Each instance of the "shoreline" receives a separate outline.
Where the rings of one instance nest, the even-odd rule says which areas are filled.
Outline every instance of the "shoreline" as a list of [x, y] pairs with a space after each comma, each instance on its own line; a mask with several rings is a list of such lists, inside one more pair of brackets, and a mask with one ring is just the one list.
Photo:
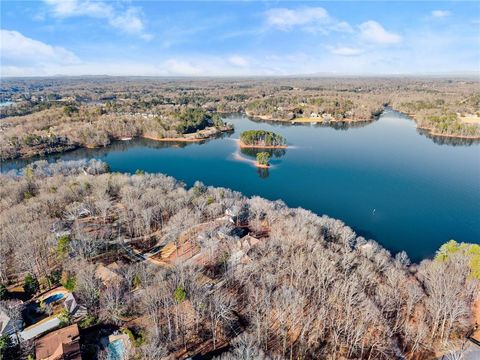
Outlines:
[[234, 129], [228, 128], [221, 128], [214, 132], [207, 133], [207, 136], [202, 138], [188, 138], [184, 137], [174, 138], [160, 138], [152, 136], [146, 135], [137, 135], [129, 137], [114, 137], [110, 138], [110, 143], [106, 145], [101, 145], [83, 144], [77, 143], [73, 144], [73, 148], [61, 151], [56, 151], [44, 153], [40, 153], [28, 154], [28, 156], [23, 155], [16, 157], [2, 158], [2, 161], [27, 160], [36, 157], [40, 157], [48, 155], [57, 154], [62, 154], [71, 151], [79, 149], [96, 149], [104, 147], [108, 147], [112, 141], [130, 141], [135, 139], [142, 138], [155, 141], [164, 142], [191, 143], [198, 143], [213, 139], [218, 135], [222, 133], [227, 132], [234, 131]]
[[438, 137], [463, 139], [474, 140], [480, 140], [480, 135], [462, 135], [446, 134], [435, 132], [435, 131], [433, 127], [421, 126], [419, 125], [418, 120], [415, 115], [397, 110], [394, 108], [392, 108], [393, 110], [398, 112], [406, 116], [414, 121], [416, 126], [416, 129], [423, 130], [433, 137]]
[[334, 119], [326, 121], [322, 118], [309, 118], [303, 117], [299, 118], [287, 119], [274, 118], [269, 115], [254, 115], [247, 111], [243, 112], [246, 116], [255, 120], [266, 121], [270, 121], [274, 122], [298, 124], [305, 123], [321, 123], [325, 124], [332, 123], [355, 123], [360, 122], [358, 123], [372, 122], [376, 120], [376, 116], [369, 119], [355, 119], [349, 118], [338, 120], [340, 119]]
[[270, 165], [269, 164], [265, 165], [258, 163], [258, 161], [255, 161], [255, 165], [257, 168], [261, 168], [266, 169], [270, 168]]
[[275, 166], [269, 164], [267, 165], [262, 165], [258, 163], [258, 161], [248, 158], [245, 157], [241, 155], [239, 150], [237, 149], [232, 155], [234, 160], [244, 162], [249, 164], [257, 168], [269, 169], [273, 167]]
[[161, 138], [153, 136], [147, 135], [140, 135], [141, 138], [149, 139], [151, 140], [165, 142], [200, 142], [214, 138], [221, 133], [233, 131], [235, 129], [226, 127], [220, 128], [214, 128], [216, 131], [212, 131], [213, 127], [211, 128], [206, 128], [197, 132], [192, 134], [198, 134], [196, 133], [207, 135], [204, 137], [180, 137], [176, 138], [172, 137]]
[[206, 138], [162, 138], [146, 135], [142, 135], [139, 137], [146, 139], [163, 142], [199, 142], [204, 141], [209, 139], [208, 137]]
[[292, 123], [293, 124], [299, 124], [306, 123], [304, 124], [317, 123], [323, 124], [336, 123], [357, 123], [357, 122], [361, 123], [372, 122], [376, 120], [374, 119], [355, 119], [347, 118], [339, 120], [340, 119], [335, 119], [329, 120], [327, 121], [322, 118], [294, 118], [296, 119], [289, 120], [285, 120], [284, 122], [288, 121]]
[[[370, 123], [376, 120], [376, 118], [366, 119], [345, 119], [339, 120], [335, 119], [327, 121], [325, 121], [321, 118], [296, 118], [290, 120], [282, 119], [277, 119], [272, 117], [268, 115], [254, 115], [245, 110], [245, 115], [254, 120], [261, 121], [268, 121], [281, 123], [302, 124], [310, 124], [314, 123], [327, 125], [334, 123]], [[446, 134], [435, 132], [434, 128], [430, 127], [423, 127], [418, 125], [418, 121], [414, 114], [410, 114], [396, 109], [392, 107], [392, 110], [396, 111], [410, 118], [415, 122], [416, 128], [427, 131], [429, 135], [436, 137], [452, 138], [472, 140], [480, 140], [480, 135], [464, 135]], [[244, 146], [247, 147], [254, 147], [252, 146]]]
[[455, 138], [460, 139], [479, 140], [480, 140], [480, 135], [460, 135], [444, 134], [436, 132], [435, 132], [433, 128], [427, 127], [421, 127], [417, 125], [417, 129], [423, 130], [427, 132], [430, 135], [436, 137]]

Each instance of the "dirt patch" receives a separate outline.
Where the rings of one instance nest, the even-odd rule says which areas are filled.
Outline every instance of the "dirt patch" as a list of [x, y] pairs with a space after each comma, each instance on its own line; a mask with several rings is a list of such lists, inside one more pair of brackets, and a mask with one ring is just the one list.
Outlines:
[[467, 124], [480, 125], [480, 117], [476, 115], [467, 115], [463, 116], [459, 116], [460, 121], [463, 123]]

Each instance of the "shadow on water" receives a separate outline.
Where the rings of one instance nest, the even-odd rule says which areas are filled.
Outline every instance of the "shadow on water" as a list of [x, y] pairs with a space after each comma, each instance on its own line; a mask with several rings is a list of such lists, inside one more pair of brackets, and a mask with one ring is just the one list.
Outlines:
[[279, 158], [283, 157], [286, 153], [286, 149], [265, 149], [245, 148], [241, 148], [240, 150], [242, 154], [250, 157], [255, 159], [258, 153], [262, 152], [266, 152], [269, 153], [270, 157], [273, 158]]
[[[322, 121], [320, 118], [318, 122], [299, 122], [283, 121], [265, 120], [256, 118], [248, 117], [250, 121], [260, 124], [264, 123], [272, 126], [279, 127], [301, 127], [310, 126], [318, 128], [331, 128], [335, 130], [346, 130], [365, 127], [377, 121], [380, 117], [376, 117], [372, 120], [351, 122], [352, 121]], [[233, 115], [228, 115], [233, 117]]]
[[[335, 130], [340, 130], [344, 131], [346, 130], [362, 128], [367, 126], [378, 120], [377, 118], [370, 121], [347, 122], [339, 122], [313, 123], [312, 125], [315, 127], [325, 128], [326, 127], [331, 128]], [[302, 124], [297, 124], [300, 125]]]
[[269, 169], [267, 168], [257, 168], [257, 172], [258, 176], [262, 179], [267, 179], [269, 175]]
[[158, 141], [139, 137], [124, 141], [120, 140], [115, 140], [105, 147], [87, 148], [77, 148], [67, 152], [50, 154], [45, 156], [37, 156], [26, 159], [17, 159], [5, 161], [0, 161], [0, 172], [8, 172], [9, 170], [22, 168], [33, 162], [40, 160], [46, 160], [50, 163], [62, 160], [79, 160], [89, 158], [103, 159], [109, 154], [113, 152], [118, 153], [127, 152], [134, 148], [142, 148], [159, 149], [176, 148], [180, 149], [197, 144], [205, 144], [211, 141], [222, 138], [229, 137], [231, 133], [226, 132], [218, 134], [214, 137], [198, 142], [188, 142]]
[[[241, 148], [240, 153], [254, 160], [256, 159], [258, 153], [265, 152], [269, 153], [271, 159], [269, 163], [275, 164], [279, 163], [278, 159], [286, 155], [286, 149], [265, 149], [245, 148]], [[269, 168], [261, 168], [257, 167], [257, 173], [260, 179], [267, 179], [269, 176]]]
[[417, 133], [428, 138], [438, 145], [455, 146], [471, 146], [476, 144], [480, 144], [480, 139], [458, 138], [453, 137], [437, 136], [433, 135], [427, 130], [421, 129], [417, 129]]

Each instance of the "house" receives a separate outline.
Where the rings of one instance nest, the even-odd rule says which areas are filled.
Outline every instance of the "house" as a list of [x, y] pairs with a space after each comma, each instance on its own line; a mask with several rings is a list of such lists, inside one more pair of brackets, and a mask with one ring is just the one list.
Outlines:
[[324, 113], [323, 115], [322, 113], [322, 117], [324, 121], [330, 121], [334, 119], [332, 115], [328, 113]]
[[23, 321], [19, 320], [15, 323], [15, 321], [10, 318], [6, 312], [0, 309], [0, 336], [9, 335], [11, 335], [22, 328]]
[[75, 324], [70, 326], [57, 330], [39, 338], [35, 342], [36, 359], [39, 360], [81, 360], [80, 339], [78, 326]]
[[73, 294], [69, 293], [67, 297], [65, 299], [64, 304], [65, 308], [71, 316], [76, 317], [80, 317], [86, 314], [86, 308], [78, 304]]
[[241, 206], [235, 205], [227, 209], [226, 208], [225, 214], [228, 220], [229, 221], [234, 224], [239, 225], [244, 225], [248, 219], [248, 207], [244, 204]]
[[118, 264], [114, 263], [111, 264], [107, 266], [105, 266], [101, 264], [96, 268], [95, 275], [106, 287], [109, 284], [120, 281], [121, 279], [120, 275], [115, 271], [119, 268]]

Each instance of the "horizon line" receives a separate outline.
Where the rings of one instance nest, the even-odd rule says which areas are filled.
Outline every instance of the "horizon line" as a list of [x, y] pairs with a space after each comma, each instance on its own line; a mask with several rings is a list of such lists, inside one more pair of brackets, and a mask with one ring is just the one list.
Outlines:
[[66, 74], [44, 75], [28, 75], [4, 76], [0, 75], [0, 79], [21, 79], [62, 78], [148, 78], [159, 78], [198, 79], [245, 78], [243, 79], [260, 78], [308, 78], [315, 77], [319, 78], [352, 77], [377, 78], [394, 77], [446, 77], [450, 76], [457, 77], [476, 77], [480, 82], [480, 71], [471, 70], [473, 71], [440, 72], [410, 73], [335, 73], [333, 72], [306, 74], [276, 75], [189, 75], [138, 75], [132, 74], [120, 75], [98, 74], [92, 74], [70, 75]]

